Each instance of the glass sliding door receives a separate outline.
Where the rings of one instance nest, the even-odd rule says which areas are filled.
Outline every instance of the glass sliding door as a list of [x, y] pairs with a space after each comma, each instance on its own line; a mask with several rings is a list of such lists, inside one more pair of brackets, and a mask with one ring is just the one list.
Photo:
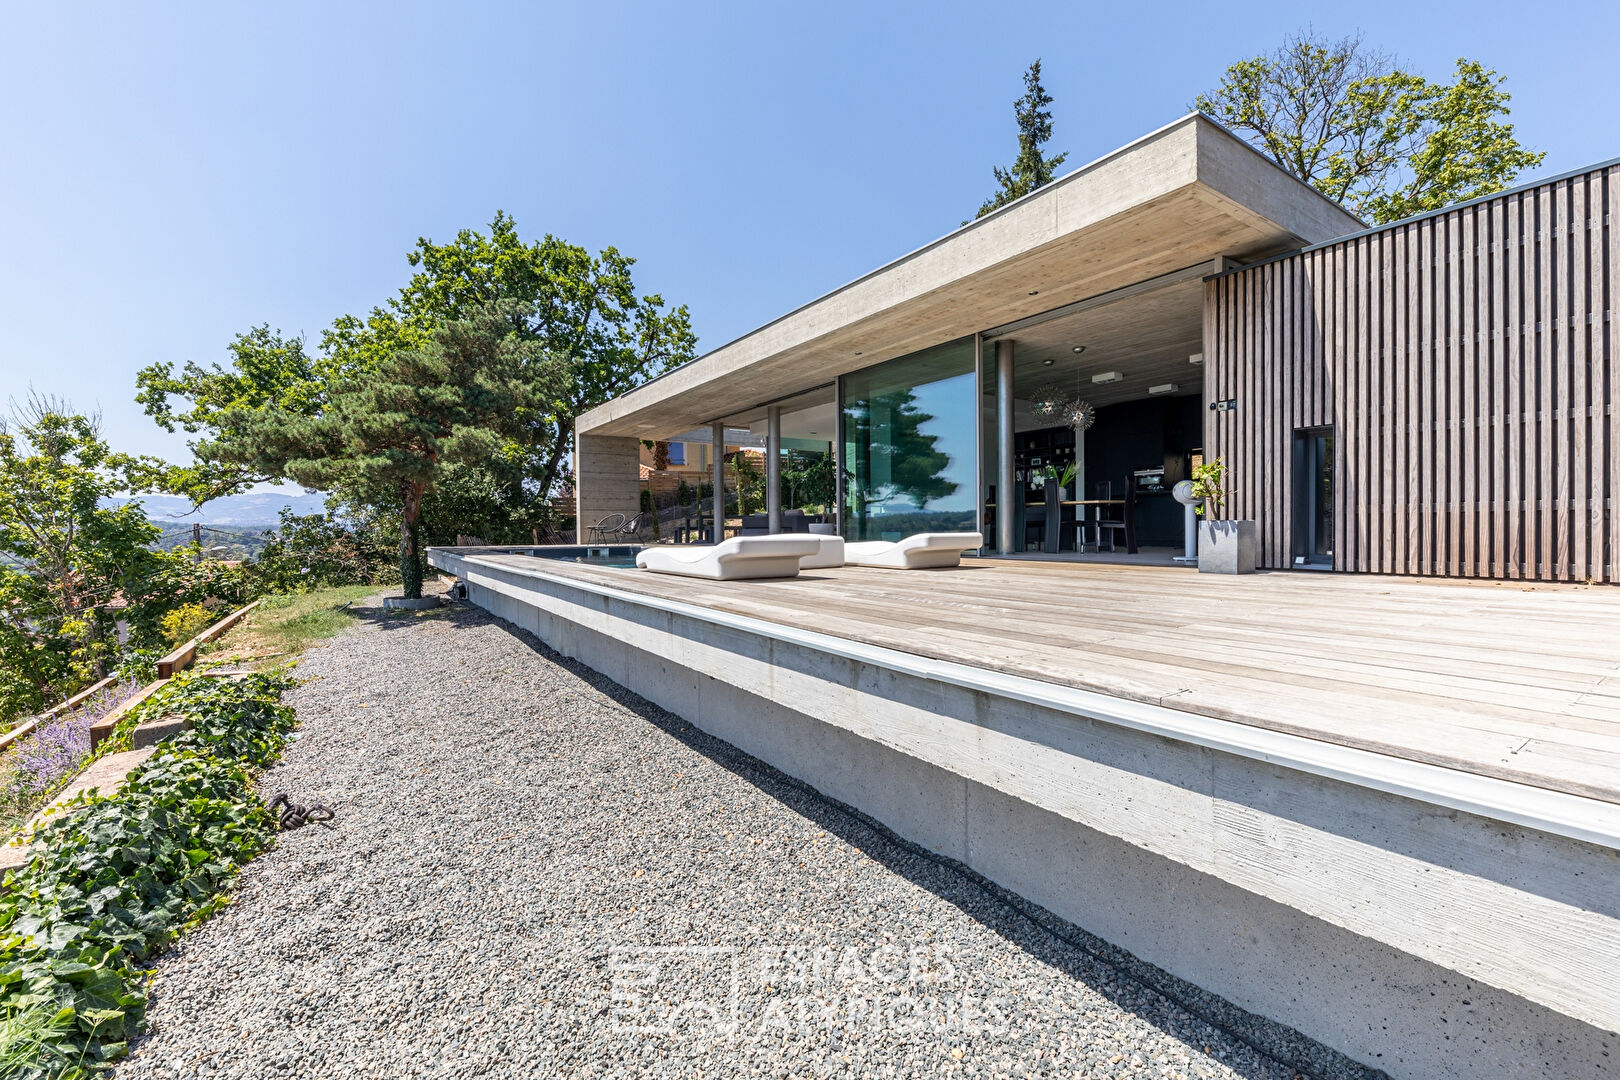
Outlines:
[[842, 426], [846, 475], [843, 533], [847, 540], [898, 539], [918, 532], [969, 531], [975, 529], [978, 479], [978, 396], [976, 387], [974, 340], [969, 337], [842, 377]]

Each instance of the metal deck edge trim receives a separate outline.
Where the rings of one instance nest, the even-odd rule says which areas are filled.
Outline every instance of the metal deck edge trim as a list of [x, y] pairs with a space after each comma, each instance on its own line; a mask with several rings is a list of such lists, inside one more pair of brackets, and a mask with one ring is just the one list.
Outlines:
[[1301, 772], [1529, 828], [1620, 851], [1620, 804], [1398, 757], [1081, 689], [849, 640], [835, 636], [545, 572], [445, 552], [451, 558], [732, 629], [976, 691], [986, 692], [1085, 718], [1296, 770]]

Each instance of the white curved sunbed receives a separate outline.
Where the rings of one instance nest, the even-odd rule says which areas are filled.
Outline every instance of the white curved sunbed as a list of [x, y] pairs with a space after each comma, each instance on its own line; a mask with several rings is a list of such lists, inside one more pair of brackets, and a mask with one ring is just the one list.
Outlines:
[[904, 569], [941, 568], [958, 566], [963, 550], [980, 548], [984, 541], [979, 532], [917, 533], [898, 541], [869, 541], [844, 544], [843, 558], [846, 565]]
[[842, 537], [826, 535], [812, 535], [808, 538], [818, 543], [819, 549], [816, 554], [804, 557], [800, 562], [801, 569], [841, 568], [845, 563], [845, 543]]
[[793, 577], [799, 573], [801, 558], [818, 555], [822, 549], [816, 537], [776, 535], [732, 538], [714, 546], [702, 547], [650, 547], [642, 549], [637, 556], [637, 567], [654, 572], [722, 580]]

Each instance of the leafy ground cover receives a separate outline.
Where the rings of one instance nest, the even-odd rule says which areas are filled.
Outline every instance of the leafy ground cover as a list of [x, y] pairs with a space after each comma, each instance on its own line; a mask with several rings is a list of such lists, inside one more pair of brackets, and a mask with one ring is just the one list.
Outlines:
[[270, 844], [275, 824], [252, 789], [253, 775], [278, 754], [295, 722], [292, 710], [280, 701], [291, 680], [279, 673], [259, 673], [237, 680], [182, 675], [136, 709], [131, 724], [143, 716], [181, 714], [191, 717], [192, 729], [168, 741], [110, 797], [91, 796], [80, 809], [40, 828], [34, 858], [9, 874], [0, 901], [0, 1075], [28, 1080], [74, 1080], [102, 1071], [126, 1052], [128, 1039], [143, 1028], [146, 963], [174, 936], [223, 904], [221, 890], [243, 864]]

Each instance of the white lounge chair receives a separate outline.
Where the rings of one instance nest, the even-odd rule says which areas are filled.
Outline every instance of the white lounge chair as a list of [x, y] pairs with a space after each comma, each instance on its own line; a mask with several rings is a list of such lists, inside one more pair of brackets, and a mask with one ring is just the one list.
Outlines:
[[733, 580], [794, 577], [799, 573], [801, 558], [818, 555], [822, 549], [816, 538], [804, 534], [733, 538], [711, 547], [648, 547], [637, 553], [637, 567], [654, 572], [721, 580]]
[[816, 554], [804, 557], [800, 561], [801, 570], [842, 567], [845, 563], [845, 543], [841, 536], [809, 534], [808, 538], [818, 543], [819, 549]]
[[914, 534], [897, 542], [875, 541], [844, 544], [844, 561], [846, 565], [904, 569], [936, 568], [958, 566], [963, 550], [980, 548], [983, 544], [982, 534], [976, 532]]

